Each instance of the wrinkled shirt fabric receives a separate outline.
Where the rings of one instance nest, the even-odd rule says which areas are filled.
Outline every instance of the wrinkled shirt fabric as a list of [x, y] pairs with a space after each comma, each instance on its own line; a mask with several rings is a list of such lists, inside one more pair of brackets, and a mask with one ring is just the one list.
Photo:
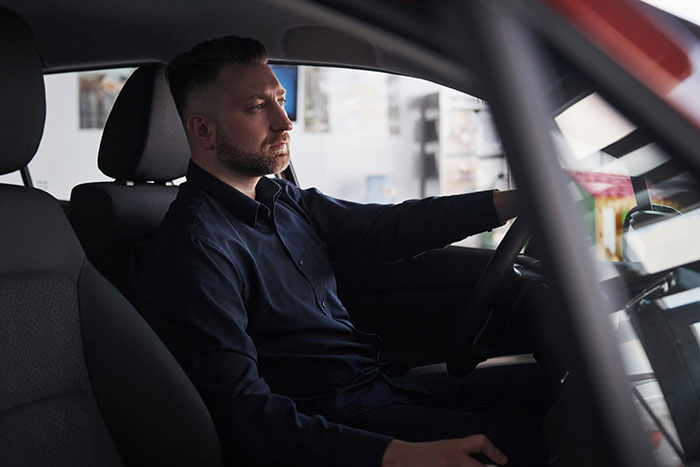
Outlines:
[[226, 456], [231, 460], [245, 458], [257, 465], [379, 466], [390, 437], [356, 429], [329, 420], [347, 420], [372, 408], [409, 403], [410, 394], [424, 390], [416, 381], [388, 376], [382, 370], [380, 337], [356, 330], [338, 297], [331, 261], [342, 258], [369, 258], [378, 262], [395, 261], [417, 255], [500, 225], [493, 204], [492, 191], [408, 201], [395, 205], [361, 204], [335, 199], [312, 189], [301, 189], [284, 180], [262, 177], [256, 188], [256, 200], [247, 196], [190, 162], [187, 178], [163, 221], [154, 242], [134, 257], [135, 288], [139, 309], [171, 350], [202, 396], [217, 427]]

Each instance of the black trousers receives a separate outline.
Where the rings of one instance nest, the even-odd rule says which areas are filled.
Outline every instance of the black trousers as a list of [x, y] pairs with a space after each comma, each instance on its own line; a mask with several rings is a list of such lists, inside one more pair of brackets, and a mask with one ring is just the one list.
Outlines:
[[345, 422], [351, 426], [392, 436], [400, 440], [416, 442], [455, 438], [476, 434], [484, 434], [509, 457], [509, 466], [531, 466], [546, 465], [547, 451], [542, 428], [544, 415], [552, 400], [549, 382], [537, 363], [478, 369], [466, 378], [456, 379], [445, 373], [430, 374], [417, 377], [429, 388], [430, 395], [417, 397], [412, 405], [396, 405], [373, 409]]
[[428, 396], [415, 396], [409, 405], [396, 405], [374, 409], [346, 421], [348, 425], [389, 435], [405, 441], [428, 441], [462, 437], [474, 434], [484, 434], [509, 457], [509, 466], [535, 466], [547, 464], [548, 452], [543, 432], [543, 420], [554, 399], [555, 383], [564, 366], [552, 344], [552, 340], [561, 338], [561, 323], [550, 293], [541, 285], [519, 290], [507, 306], [507, 311], [501, 314], [498, 322], [491, 326], [494, 341], [513, 345], [512, 349], [505, 348], [501, 350], [527, 350], [535, 353], [540, 363], [535, 363], [479, 368], [465, 378], [457, 379], [444, 372], [413, 376], [423, 382], [430, 392]]

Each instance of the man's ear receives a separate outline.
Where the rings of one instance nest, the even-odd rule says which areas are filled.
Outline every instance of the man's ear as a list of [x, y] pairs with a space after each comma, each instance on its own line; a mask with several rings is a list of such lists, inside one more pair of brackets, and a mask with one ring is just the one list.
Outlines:
[[196, 145], [205, 150], [214, 150], [216, 147], [215, 143], [216, 135], [215, 128], [212, 120], [204, 116], [197, 114], [192, 114], [187, 120], [186, 127]]

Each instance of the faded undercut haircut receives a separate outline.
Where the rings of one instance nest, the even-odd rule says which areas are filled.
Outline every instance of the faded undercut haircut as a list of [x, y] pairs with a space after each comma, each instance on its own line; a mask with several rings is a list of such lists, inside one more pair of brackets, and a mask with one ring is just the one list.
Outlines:
[[189, 51], [176, 56], [166, 68], [165, 74], [179, 114], [182, 120], [186, 118], [185, 111], [189, 99], [195, 94], [214, 82], [224, 66], [232, 64], [267, 64], [268, 55], [264, 45], [260, 41], [250, 38], [243, 38], [232, 35], [209, 40], [196, 45]]

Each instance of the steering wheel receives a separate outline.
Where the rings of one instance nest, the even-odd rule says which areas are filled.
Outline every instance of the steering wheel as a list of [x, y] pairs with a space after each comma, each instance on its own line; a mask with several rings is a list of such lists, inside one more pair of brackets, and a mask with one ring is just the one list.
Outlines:
[[447, 363], [447, 370], [452, 376], [459, 377], [464, 376], [472, 372], [476, 366], [487, 359], [480, 347], [480, 340], [494, 315], [494, 305], [506, 295], [513, 283], [515, 276], [513, 269], [514, 261], [529, 237], [529, 231], [523, 219], [519, 216], [515, 221], [505, 235], [484, 269], [471, 295], [467, 306], [463, 311], [457, 326], [451, 335]]

